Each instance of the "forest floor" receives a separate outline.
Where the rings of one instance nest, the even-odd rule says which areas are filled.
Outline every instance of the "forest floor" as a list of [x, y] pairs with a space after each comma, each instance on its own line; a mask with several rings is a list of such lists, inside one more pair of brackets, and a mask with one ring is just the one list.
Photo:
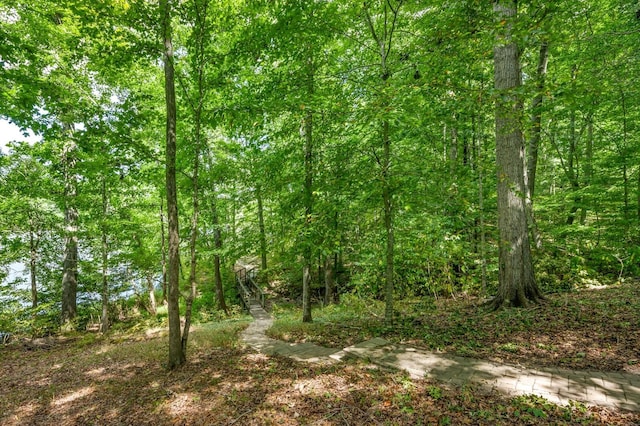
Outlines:
[[[166, 329], [138, 327], [136, 331], [114, 332], [104, 337], [94, 334], [83, 334], [33, 342], [17, 340], [0, 348], [0, 425], [265, 425], [270, 424], [293, 425], [313, 424], [322, 425], [397, 424], [464, 425], [561, 424], [640, 425], [640, 413], [629, 413], [578, 404], [562, 407], [533, 396], [515, 397], [483, 392], [473, 386], [451, 387], [431, 379], [413, 380], [406, 373], [380, 369], [362, 361], [350, 360], [328, 366], [302, 363], [278, 356], [265, 356], [243, 347], [238, 341], [238, 334], [250, 321], [246, 318], [199, 325], [193, 330], [189, 344], [188, 364], [174, 371], [168, 372], [162, 364], [168, 353]], [[537, 355], [536, 350], [520, 351], [525, 342], [538, 349], [538, 335], [525, 340], [526, 332], [541, 327], [549, 334], [574, 332], [577, 337], [587, 332], [587, 326], [571, 329], [572, 324], [590, 323], [594, 344], [609, 342], [618, 362], [597, 364], [600, 368], [633, 366], [622, 343], [637, 335], [639, 308], [637, 290], [624, 287], [551, 297], [545, 306], [529, 310], [483, 313], [467, 301], [439, 302], [412, 319], [412, 324], [433, 321], [428, 333], [448, 332], [441, 349], [458, 353], [463, 337], [445, 327], [447, 319], [439, 317], [431, 311], [450, 312], [450, 327], [479, 342], [473, 346], [475, 356], [499, 357], [516, 363]], [[317, 324], [343, 314], [342, 326], [335, 329], [361, 334], [366, 326], [353, 319], [348, 323], [345, 308], [329, 307], [316, 311]], [[586, 350], [586, 335], [571, 341], [584, 356], [569, 351], [551, 336], [548, 345], [557, 344], [558, 365], [567, 352], [578, 360], [595, 356]], [[347, 300], [363, 317], [372, 307]], [[550, 320], [560, 328], [563, 317], [569, 323], [557, 330], [539, 324]], [[492, 336], [509, 336], [484, 340], [484, 335], [473, 335], [470, 327]], [[392, 334], [372, 321], [366, 328]], [[548, 364], [553, 357], [547, 356], [548, 360], [529, 359], [530, 363]], [[337, 336], [345, 343], [354, 338], [343, 332]], [[634, 315], [621, 308], [628, 303], [636, 309]], [[510, 342], [519, 351], [498, 349]], [[420, 340], [426, 347], [440, 340]], [[615, 341], [598, 335], [608, 333]], [[578, 368], [579, 363], [562, 363]], [[314, 338], [322, 341], [321, 334], [315, 333]], [[490, 355], [492, 347], [500, 355]], [[599, 312], [597, 305], [608, 312]]]
[[384, 307], [381, 302], [359, 300], [350, 295], [339, 306], [330, 306], [315, 311], [314, 323], [300, 324], [298, 310], [288, 306], [274, 306], [276, 321], [268, 333], [270, 337], [293, 342], [310, 342], [330, 347], [342, 348], [375, 337], [383, 337], [394, 342], [408, 344], [434, 351], [532, 367], [557, 367], [582, 370], [623, 371], [640, 374], [640, 281], [634, 280], [620, 285], [547, 295], [543, 303], [523, 309], [504, 309], [490, 312], [479, 299], [463, 296], [453, 298], [402, 300], [397, 303], [396, 325], [392, 328], [386, 327], [383, 320]]

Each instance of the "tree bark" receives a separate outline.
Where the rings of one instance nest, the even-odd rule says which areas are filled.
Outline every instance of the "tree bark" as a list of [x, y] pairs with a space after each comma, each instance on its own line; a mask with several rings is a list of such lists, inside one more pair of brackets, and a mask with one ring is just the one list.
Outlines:
[[534, 197], [535, 185], [538, 157], [538, 152], [541, 139], [541, 130], [542, 108], [544, 97], [544, 90], [548, 64], [548, 43], [544, 40], [540, 46], [537, 70], [536, 93], [531, 105], [532, 114], [531, 121], [532, 125], [531, 136], [529, 140], [529, 148], [527, 154], [527, 195], [530, 200]]
[[479, 216], [478, 220], [480, 237], [479, 250], [481, 261], [481, 286], [482, 294], [486, 296], [487, 292], [487, 270], [486, 247], [486, 230], [485, 223], [484, 200], [484, 152], [482, 138], [477, 136], [483, 134], [481, 123], [476, 127], [476, 116], [474, 113], [473, 138], [473, 145], [476, 152], [476, 167], [478, 179], [478, 202]]
[[[575, 216], [582, 202], [581, 197], [577, 194], [580, 188], [580, 184], [578, 179], [579, 173], [576, 169], [577, 157], [577, 144], [578, 140], [576, 128], [576, 113], [575, 108], [572, 107], [570, 114], [570, 126], [569, 149], [567, 165], [567, 174], [573, 193], [574, 191], [573, 203], [566, 221], [567, 225], [572, 225], [575, 220]], [[575, 76], [577, 72], [574, 66], [573, 76], [572, 78], [575, 82]]]
[[305, 154], [304, 158], [305, 170], [304, 193], [305, 218], [304, 223], [304, 231], [303, 268], [303, 313], [302, 322], [312, 322], [311, 297], [311, 272], [312, 250], [311, 233], [313, 206], [313, 194], [312, 190], [313, 178], [313, 169], [312, 165], [313, 157], [313, 116], [311, 110], [308, 110], [304, 119], [305, 135]]
[[331, 304], [335, 302], [336, 294], [336, 286], [334, 266], [334, 261], [335, 255], [329, 255], [325, 257], [324, 264], [324, 271], [325, 291], [324, 304], [327, 305]]
[[179, 269], [180, 265], [179, 254], [179, 232], [176, 177], [176, 125], [177, 121], [176, 112], [176, 106], [171, 19], [171, 0], [160, 0], [160, 8], [163, 34], [165, 87], [166, 119], [166, 171], [165, 169], [168, 220], [168, 298], [169, 350], [168, 368], [173, 369], [185, 363], [186, 359], [184, 351], [182, 347], [179, 305]]
[[[593, 176], [593, 144], [594, 140], [593, 125], [593, 114], [590, 114], [588, 118], [587, 131], [587, 136], [584, 169], [583, 176], [584, 174], [584, 187], [590, 187]], [[587, 203], [583, 203], [583, 206], [581, 210], [580, 223], [582, 225], [584, 225], [586, 220], [588, 210]]]
[[259, 231], [260, 244], [261, 266], [262, 271], [267, 271], [267, 251], [266, 234], [264, 218], [263, 196], [261, 184], [256, 184], [256, 194], [258, 211]]
[[167, 276], [167, 263], [166, 242], [165, 231], [164, 208], [163, 210], [164, 201], [161, 196], [160, 211], [161, 239], [162, 273], [162, 299], [163, 303], [167, 302], [168, 295]]
[[382, 192], [384, 211], [384, 223], [386, 239], [385, 256], [385, 322], [389, 323], [393, 323], [394, 274], [394, 240], [395, 238], [393, 224], [393, 207], [390, 181], [391, 153], [391, 146], [389, 134], [389, 123], [387, 119], [383, 123], [382, 135], [383, 143], [382, 174]]
[[226, 305], [220, 267], [221, 267], [221, 258], [220, 254], [222, 247], [221, 228], [220, 230], [219, 218], [217, 210], [217, 201], [214, 195], [212, 206], [212, 219], [214, 230], [214, 245], [215, 249], [214, 258], [214, 283], [218, 309], [224, 311], [226, 315], [229, 315], [228, 307]]
[[531, 105], [532, 114], [531, 121], [531, 136], [529, 140], [527, 156], [526, 181], [527, 197], [527, 210], [529, 219], [531, 226], [531, 234], [536, 247], [540, 249], [543, 243], [537, 228], [533, 208], [533, 201], [538, 158], [538, 152], [541, 140], [541, 132], [542, 106], [544, 98], [544, 91], [548, 62], [548, 43], [544, 41], [540, 44], [537, 72], [536, 93]]
[[156, 316], [157, 314], [157, 306], [155, 294], [155, 291], [153, 283], [153, 276], [150, 272], [147, 275], [147, 286], [149, 297], [150, 308], [149, 310], [151, 314], [151, 315]]
[[63, 326], [68, 326], [75, 317], [77, 310], [77, 295], [78, 273], [77, 267], [78, 255], [78, 212], [76, 206], [77, 184], [75, 175], [76, 155], [77, 147], [72, 138], [72, 131], [69, 131], [67, 135], [69, 139], [65, 145], [63, 156], [65, 186], [64, 187], [65, 217], [65, 248], [63, 264], [62, 291], [62, 320]]
[[195, 300], [197, 288], [197, 252], [196, 248], [198, 236], [199, 206], [199, 171], [201, 143], [202, 145], [201, 124], [202, 88], [201, 76], [199, 77], [199, 84], [200, 100], [194, 112], [195, 130], [195, 149], [193, 161], [193, 167], [192, 184], [193, 188], [192, 201], [192, 212], [190, 236], [189, 246], [190, 256], [190, 269], [189, 278], [190, 290], [185, 302], [185, 322], [184, 329], [182, 333], [182, 350], [186, 357], [186, 351], [190, 329], [192, 312], [193, 301]]
[[37, 260], [37, 245], [35, 237], [35, 228], [33, 222], [33, 218], [30, 218], [29, 242], [30, 256], [29, 268], [30, 272], [31, 295], [32, 297], [32, 308], [36, 308], [38, 305], [38, 295], [36, 274]]
[[622, 147], [620, 150], [620, 154], [622, 158], [623, 188], [623, 196], [624, 206], [623, 215], [625, 222], [625, 228], [628, 229], [630, 225], [629, 220], [630, 207], [629, 202], [629, 193], [630, 193], [627, 161], [628, 155], [628, 128], [627, 107], [625, 94], [623, 90], [620, 91], [621, 97], [621, 105], [623, 114], [622, 143]]
[[516, 17], [516, 3], [512, 0], [494, 2], [494, 11], [498, 20], [506, 22], [494, 48], [494, 82], [497, 93], [495, 109], [497, 177], [498, 185], [497, 190], [499, 242], [499, 287], [497, 295], [493, 302], [493, 307], [497, 309], [504, 304], [511, 304], [515, 306], [526, 306], [529, 301], [537, 302], [541, 297], [534, 275], [527, 224], [526, 199], [526, 192], [524, 176], [524, 141], [520, 121], [523, 108], [522, 103], [517, 94], [517, 90], [521, 84], [521, 77], [518, 48], [511, 35], [511, 28]]
[[[388, 118], [384, 116], [381, 121], [381, 140], [383, 147], [383, 153], [382, 158], [376, 158], [381, 169], [383, 212], [385, 233], [385, 271], [384, 275], [385, 313], [385, 322], [389, 325], [393, 323], [394, 273], [394, 246], [393, 209], [391, 179], [391, 144]], [[388, 57], [391, 51], [393, 38], [402, 1], [398, 1], [394, 9], [389, 2], [383, 2], [382, 29], [377, 32], [367, 3], [364, 4], [364, 14], [366, 23], [375, 42], [379, 52], [381, 80], [382, 87], [387, 87], [391, 72], [388, 65]], [[389, 108], [389, 102], [386, 98], [382, 100], [383, 109]], [[386, 96], [383, 89], [382, 96]]]
[[108, 209], [108, 200], [106, 186], [106, 178], [103, 176], [102, 183], [102, 219], [103, 223], [101, 227], [102, 239], [102, 289], [101, 294], [102, 304], [101, 327], [101, 332], [106, 333], [109, 328], [109, 322], [108, 309], [109, 299], [108, 276], [108, 242], [106, 224]]

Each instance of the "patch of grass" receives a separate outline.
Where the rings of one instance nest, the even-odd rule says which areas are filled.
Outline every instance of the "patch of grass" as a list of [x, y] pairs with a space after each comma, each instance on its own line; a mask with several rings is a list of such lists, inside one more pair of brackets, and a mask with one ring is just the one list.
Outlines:
[[443, 393], [442, 389], [437, 386], [428, 386], [427, 389], [429, 396], [435, 400], [438, 400], [442, 398], [443, 394]]
[[519, 347], [517, 344], [510, 342], [498, 346], [500, 347], [497, 348], [503, 351], [514, 353], [518, 353], [519, 351]]
[[200, 349], [223, 348], [234, 348], [238, 346], [239, 338], [239, 334], [250, 324], [250, 320], [247, 316], [246, 318], [201, 324], [194, 329], [191, 336], [191, 344]]
[[275, 304], [271, 312], [275, 318], [274, 323], [267, 333], [271, 337], [288, 341], [309, 341], [330, 347], [339, 347], [348, 346], [357, 342], [369, 339], [378, 334], [383, 324], [380, 314], [383, 309], [380, 302], [365, 300], [353, 295], [345, 295], [342, 299], [342, 303], [313, 309], [313, 323], [301, 323], [302, 311], [298, 306], [289, 303], [283, 304]]

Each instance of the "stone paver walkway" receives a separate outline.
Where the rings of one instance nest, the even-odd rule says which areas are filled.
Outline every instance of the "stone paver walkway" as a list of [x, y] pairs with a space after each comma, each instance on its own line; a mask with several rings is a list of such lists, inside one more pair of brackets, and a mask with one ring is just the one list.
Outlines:
[[348, 356], [354, 356], [378, 365], [406, 371], [414, 378], [426, 377], [457, 385], [468, 383], [480, 384], [484, 390], [496, 390], [509, 395], [535, 394], [557, 404], [567, 404], [571, 401], [578, 401], [586, 404], [640, 411], [640, 376], [636, 374], [616, 372], [579, 371], [554, 368], [532, 369], [468, 358], [430, 352], [410, 346], [395, 344], [380, 338], [375, 338], [349, 347], [342, 350], [327, 348], [308, 343], [289, 343], [269, 338], [264, 334], [274, 321], [259, 304], [252, 304], [250, 311], [255, 320], [242, 334], [243, 341], [256, 350], [269, 355], [276, 354], [289, 357], [300, 361], [324, 363], [335, 363]]
[[267, 312], [257, 303], [250, 304], [250, 311], [255, 320], [241, 335], [241, 339], [251, 347], [260, 352], [269, 355], [277, 354], [301, 361], [331, 364], [339, 361], [348, 353], [338, 349], [328, 348], [309, 343], [289, 343], [267, 337], [265, 331], [272, 326], [273, 320]]

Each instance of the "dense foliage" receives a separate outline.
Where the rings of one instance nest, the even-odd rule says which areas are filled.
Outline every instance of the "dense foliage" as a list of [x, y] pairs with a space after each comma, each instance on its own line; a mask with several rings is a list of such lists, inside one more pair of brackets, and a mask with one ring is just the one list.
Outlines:
[[[436, 1], [385, 0], [366, 2], [309, 0], [268, 1], [195, 0], [183, 2], [172, 1], [177, 105], [177, 178], [183, 289], [189, 288], [190, 240], [196, 220], [196, 312], [214, 308], [215, 257], [222, 259], [225, 297], [233, 298], [232, 266], [237, 259], [257, 256], [264, 277], [289, 298], [302, 297], [303, 264], [308, 266], [311, 296], [321, 299], [332, 280], [340, 293], [356, 292], [383, 299], [390, 276], [396, 297], [449, 294], [463, 291], [493, 294], [498, 280], [498, 238], [496, 208], [495, 130], [492, 50], [502, 26], [509, 24], [518, 47], [524, 85], [518, 89], [529, 162], [536, 151], [535, 193], [531, 187], [533, 258], [536, 276], [543, 292], [567, 291], [577, 285], [621, 280], [640, 273], [640, 109], [638, 40], [640, 33], [637, 4], [615, 0], [521, 1], [516, 22], [495, 21], [490, 2], [476, 0]], [[73, 306], [65, 306], [62, 285], [77, 276], [78, 327], [106, 314], [101, 303], [117, 318], [116, 300], [135, 294], [149, 308], [148, 294], [165, 297], [166, 209], [164, 178], [164, 115], [162, 23], [156, 2], [117, 0], [96, 2], [7, 0], [0, 7], [0, 115], [41, 137], [40, 143], [11, 142], [0, 155], [0, 330], [45, 333], [57, 325], [63, 311], [73, 316]], [[25, 274], [10, 273], [22, 264]], [[549, 65], [539, 67], [544, 55]]]

